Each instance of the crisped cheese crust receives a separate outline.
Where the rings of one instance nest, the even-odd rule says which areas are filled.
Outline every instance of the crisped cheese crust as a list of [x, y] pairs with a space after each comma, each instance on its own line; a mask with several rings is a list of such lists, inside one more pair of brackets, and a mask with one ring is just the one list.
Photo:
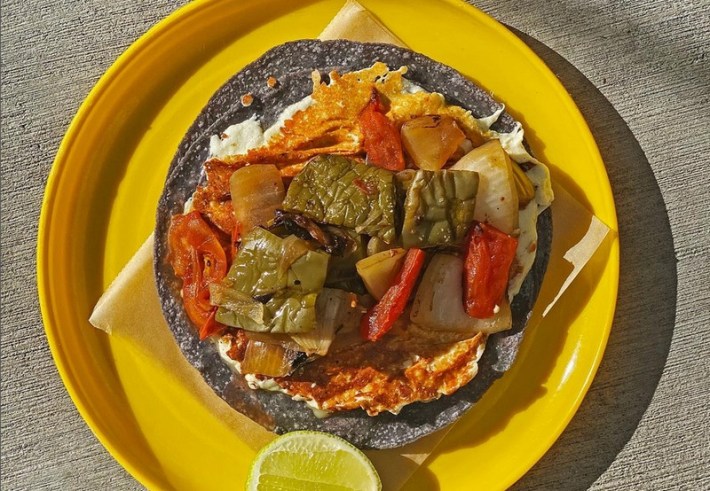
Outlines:
[[[375, 343], [362, 341], [356, 333], [340, 333], [327, 355], [305, 364], [289, 376], [276, 378], [275, 382], [287, 394], [305, 399], [324, 411], [340, 411], [362, 408], [371, 416], [387, 411], [396, 414], [406, 405], [416, 402], [427, 402], [451, 394], [469, 382], [477, 373], [479, 360], [485, 346], [486, 336], [480, 333], [470, 339], [456, 340], [455, 335], [425, 330], [415, 325], [400, 322], [398, 327]], [[234, 338], [235, 348], [232, 352], [236, 355], [239, 351], [237, 345], [247, 339]], [[264, 381], [268, 378], [256, 375], [255, 379]]]

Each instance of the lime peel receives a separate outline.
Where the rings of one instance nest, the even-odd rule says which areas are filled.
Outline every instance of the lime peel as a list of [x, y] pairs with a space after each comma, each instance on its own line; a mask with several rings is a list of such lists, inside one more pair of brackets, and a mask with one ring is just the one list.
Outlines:
[[294, 431], [281, 436], [272, 441], [258, 452], [251, 466], [246, 485], [246, 491], [297, 490], [348, 491], [378, 491], [382, 488], [380, 479], [373, 465], [364, 453], [342, 438], [327, 433], [312, 431]]

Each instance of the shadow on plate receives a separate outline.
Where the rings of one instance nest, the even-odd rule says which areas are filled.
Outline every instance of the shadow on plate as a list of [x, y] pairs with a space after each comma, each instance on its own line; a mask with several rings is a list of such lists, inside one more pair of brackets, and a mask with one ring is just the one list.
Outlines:
[[456, 423], [456, 427], [433, 453], [432, 458], [462, 448], [471, 448], [482, 444], [502, 431], [517, 414], [524, 412], [539, 399], [548, 395], [548, 380], [553, 370], [560, 362], [560, 356], [566, 344], [570, 326], [574, 323], [597, 288], [600, 278], [597, 272], [605, 268], [610, 258], [613, 231], [595, 253], [590, 265], [584, 268], [565, 293], [565, 298], [575, 299], [551, 310], [542, 323], [542, 311], [556, 299], [559, 289], [572, 271], [573, 267], [563, 256], [587, 234], [592, 221], [592, 215], [585, 211], [592, 208], [583, 189], [560, 169], [553, 168], [553, 181], [559, 184], [556, 190], [559, 203], [552, 206], [553, 232], [552, 248], [544, 282], [537, 301], [537, 307], [530, 320], [516, 360], [504, 378], [496, 382], [477, 404], [478, 408]]
[[572, 421], [550, 450], [512, 489], [548, 489], [585, 490], [602, 475], [634, 433], [654, 394], [668, 356], [675, 322], [677, 273], [672, 234], [664, 201], [644, 152], [623, 119], [599, 90], [572, 65], [554, 51], [526, 34], [509, 27], [517, 35], [544, 60], [573, 96], [597, 141], [610, 178], [618, 215], [621, 256], [620, 279], [617, 308], [605, 355], [590, 390]]

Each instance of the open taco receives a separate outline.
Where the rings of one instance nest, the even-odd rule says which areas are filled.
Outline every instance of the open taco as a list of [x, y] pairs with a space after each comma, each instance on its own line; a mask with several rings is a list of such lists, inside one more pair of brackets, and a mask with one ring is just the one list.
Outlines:
[[390, 448], [403, 445], [457, 420], [509, 368], [514, 359], [543, 278], [551, 246], [551, 190], [548, 169], [525, 150], [522, 128], [484, 91], [451, 68], [415, 52], [384, 44], [305, 40], [277, 46], [238, 73], [214, 95], [185, 136], [172, 163], [158, 209], [155, 248], [155, 274], [164, 315], [184, 355], [228, 404], [276, 433], [307, 428], [334, 433], [363, 448]]

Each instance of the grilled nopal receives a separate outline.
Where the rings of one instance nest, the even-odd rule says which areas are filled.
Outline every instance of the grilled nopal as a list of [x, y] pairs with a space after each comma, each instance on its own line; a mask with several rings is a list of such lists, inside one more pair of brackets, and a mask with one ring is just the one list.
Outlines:
[[395, 222], [395, 194], [394, 175], [389, 171], [362, 163], [352, 159], [333, 155], [322, 155], [312, 159], [292, 181], [282, 207], [288, 211], [299, 212], [319, 222], [350, 228], [360, 233], [378, 237], [389, 243], [393, 241], [396, 235]]
[[[404, 222], [402, 230], [402, 243], [405, 248], [417, 247], [421, 248], [442, 245], [456, 245], [462, 242], [474, 218], [474, 210], [479, 178], [477, 172], [448, 170], [436, 171], [419, 170], [400, 179], [406, 188], [406, 197], [404, 203]], [[406, 174], [411, 171], [402, 171]]]
[[[317, 297], [325, 282], [329, 257], [325, 252], [310, 250], [304, 241], [293, 236], [283, 239], [257, 226], [243, 239], [240, 251], [231, 267], [227, 276], [216, 288], [211, 288], [211, 302], [217, 306], [216, 320], [226, 325], [259, 332], [286, 333], [300, 333], [312, 330], [316, 319], [315, 305]], [[269, 296], [263, 304], [253, 298]]]

